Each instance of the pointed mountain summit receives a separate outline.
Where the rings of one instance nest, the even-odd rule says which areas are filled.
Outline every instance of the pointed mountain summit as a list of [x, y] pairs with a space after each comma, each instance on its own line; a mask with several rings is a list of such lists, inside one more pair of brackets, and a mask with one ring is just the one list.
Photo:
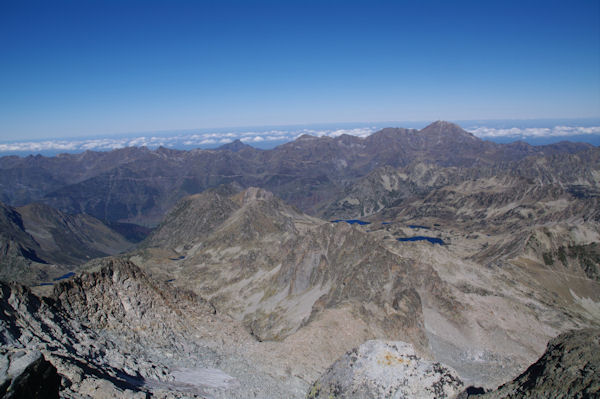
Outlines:
[[477, 137], [461, 128], [461, 127], [453, 123], [439, 120], [432, 123], [419, 131], [419, 135], [420, 134], [433, 139], [435, 138], [439, 139], [443, 138], [462, 141], [464, 140], [475, 141], [481, 141]]

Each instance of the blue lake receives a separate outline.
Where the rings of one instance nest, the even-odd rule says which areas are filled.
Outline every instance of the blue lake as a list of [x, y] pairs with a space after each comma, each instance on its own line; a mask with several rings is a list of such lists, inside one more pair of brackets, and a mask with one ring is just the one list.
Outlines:
[[59, 277], [53, 279], [53, 281], [58, 281], [69, 278], [75, 275], [75, 273], [73, 272], [69, 272]]
[[397, 237], [397, 241], [403, 242], [406, 241], [428, 241], [433, 244], [445, 245], [445, 244], [442, 239], [434, 237], [418, 236], [412, 236], [414, 237], [398, 238]]
[[430, 229], [430, 227], [421, 225], [408, 225], [409, 228], [414, 229]]
[[350, 219], [346, 220], [338, 219], [337, 220], [333, 220], [331, 221], [332, 223], [345, 222], [349, 224], [353, 224], [366, 225], [370, 224], [370, 222], [368, 222], [356, 219]]

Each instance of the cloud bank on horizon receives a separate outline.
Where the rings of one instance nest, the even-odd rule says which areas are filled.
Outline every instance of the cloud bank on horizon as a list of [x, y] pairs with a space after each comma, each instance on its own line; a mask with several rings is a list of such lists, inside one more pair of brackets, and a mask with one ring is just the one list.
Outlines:
[[543, 127], [538, 127], [520, 128], [516, 127], [508, 128], [501, 128], [479, 127], [469, 129], [469, 131], [478, 137], [483, 138], [508, 137], [532, 137], [536, 138], [545, 137], [565, 137], [585, 135], [596, 135], [600, 134], [600, 126], [590, 126], [586, 127], [578, 126], [556, 126], [551, 128]]
[[[291, 141], [305, 134], [321, 137], [325, 136], [334, 137], [346, 134], [364, 138], [383, 128], [384, 126], [354, 127], [353, 128], [329, 129], [305, 128], [237, 131], [223, 132], [192, 132], [165, 134], [147, 134], [124, 137], [119, 136], [83, 139], [65, 139], [29, 141], [0, 142], [0, 154], [38, 154], [75, 153], [89, 150], [96, 151], [105, 151], [128, 147], [147, 147], [152, 149], [162, 147], [177, 149], [187, 149], [196, 148], [211, 149], [238, 139], [247, 144], [263, 148], [271, 148], [281, 143]], [[484, 126], [473, 126], [465, 129], [480, 138], [489, 140], [502, 139], [524, 140], [546, 138], [550, 140], [559, 138], [566, 139], [570, 137], [593, 136], [600, 136], [600, 126], [574, 126], [558, 125], [553, 127], [517, 127], [503, 128]]]
[[29, 141], [0, 142], [0, 154], [15, 153], [74, 152], [81, 152], [89, 150], [98, 151], [103, 151], [129, 147], [141, 147], [156, 148], [160, 147], [175, 148], [214, 148], [238, 139], [249, 145], [258, 145], [264, 143], [277, 143], [291, 141], [304, 134], [322, 137], [323, 136], [336, 137], [343, 134], [347, 134], [365, 138], [380, 128], [374, 127], [361, 127], [346, 129], [312, 129], [268, 130], [196, 133], [144, 135], [132, 137], [111, 137], [80, 139], [65, 139]]

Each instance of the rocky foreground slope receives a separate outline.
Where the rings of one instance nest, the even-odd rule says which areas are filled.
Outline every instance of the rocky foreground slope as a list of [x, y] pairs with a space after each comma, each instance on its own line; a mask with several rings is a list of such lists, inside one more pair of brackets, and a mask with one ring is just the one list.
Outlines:
[[388, 398], [406, 398], [441, 399], [454, 398], [463, 389], [463, 384], [455, 371], [443, 365], [420, 358], [415, 352], [412, 346], [403, 342], [383, 341], [368, 341], [347, 353], [335, 362], [311, 387], [307, 396], [308, 399], [327, 398], [358, 398], [365, 399]]
[[61, 377], [61, 398], [145, 398], [149, 394], [158, 398], [191, 397], [216, 398], [278, 397], [302, 397], [308, 384], [299, 376], [293, 375], [284, 361], [287, 348], [262, 347], [237, 323], [226, 316], [217, 314], [210, 304], [191, 293], [176, 289], [150, 278], [133, 264], [120, 260], [105, 260], [93, 269], [57, 286], [52, 297], [41, 299], [19, 284], [1, 284], [0, 341], [4, 350], [37, 350], [56, 367]]
[[[402, 393], [406, 397], [454, 397], [463, 386], [459, 376], [446, 366], [421, 358], [407, 343], [370, 341], [341, 357], [325, 372], [326, 364], [319, 365], [321, 377], [308, 367], [301, 367], [305, 351], [312, 353], [309, 346], [299, 347], [297, 342], [258, 342], [236, 321], [215, 311], [211, 304], [193, 294], [155, 280], [126, 260], [106, 260], [71, 280], [57, 285], [51, 297], [41, 299], [19, 284], [0, 284], [0, 341], [2, 345], [0, 356], [0, 375], [6, 398], [24, 386], [19, 381], [37, 381], [35, 386], [43, 386], [46, 397], [85, 398], [144, 398], [150, 396], [160, 398], [260, 398], [349, 397], [380, 398]], [[505, 385], [498, 392], [514, 392], [510, 395], [489, 397], [521, 397], [524, 392], [535, 398], [560, 386], [566, 397], [594, 397], [598, 386], [598, 329], [570, 333], [553, 340], [542, 358], [514, 382]], [[320, 364], [317, 356], [313, 364]]]

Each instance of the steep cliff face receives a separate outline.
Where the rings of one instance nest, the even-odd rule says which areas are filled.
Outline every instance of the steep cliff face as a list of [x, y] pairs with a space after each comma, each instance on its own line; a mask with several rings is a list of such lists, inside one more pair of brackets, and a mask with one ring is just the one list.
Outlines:
[[7, 399], [29, 398], [50, 399], [59, 399], [59, 394], [60, 378], [55, 367], [49, 362], [44, 357], [39, 351], [34, 351], [4, 347], [0, 349], [0, 397]]

